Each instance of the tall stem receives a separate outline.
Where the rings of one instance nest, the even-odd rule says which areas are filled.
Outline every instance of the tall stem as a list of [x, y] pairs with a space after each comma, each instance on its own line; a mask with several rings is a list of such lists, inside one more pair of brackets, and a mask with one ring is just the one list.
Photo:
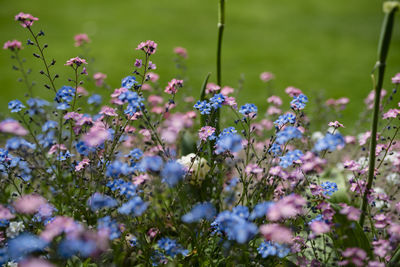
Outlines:
[[394, 7], [390, 10], [386, 11], [382, 26], [381, 31], [378, 50], [378, 60], [375, 66], [374, 71], [377, 67], [378, 71], [378, 75], [377, 82], [375, 85], [375, 94], [374, 105], [373, 118], [371, 126], [371, 138], [369, 156], [369, 160], [368, 179], [365, 191], [363, 196], [361, 209], [362, 211], [359, 222], [362, 228], [364, 223], [366, 215], [368, 202], [368, 195], [372, 185], [375, 171], [377, 130], [379, 118], [381, 92], [383, 84], [386, 64], [386, 60], [389, 49], [392, 33], [394, 22], [394, 17], [397, 7]]
[[[217, 67], [217, 85], [221, 87], [222, 84], [221, 63], [222, 45], [224, 28], [225, 24], [225, 0], [219, 0], [218, 15], [218, 33], [217, 54], [217, 62], [216, 60]], [[216, 130], [218, 133], [220, 129], [219, 125], [220, 121], [219, 122], [220, 116], [220, 110], [218, 109], [215, 116], [214, 121]]]

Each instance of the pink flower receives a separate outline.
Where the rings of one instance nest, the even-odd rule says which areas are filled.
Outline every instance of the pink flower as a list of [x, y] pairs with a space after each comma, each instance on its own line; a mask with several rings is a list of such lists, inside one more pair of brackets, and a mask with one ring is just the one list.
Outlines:
[[16, 217], [15, 216], [15, 215], [11, 213], [11, 211], [7, 208], [0, 204], [0, 220], [10, 220]]
[[103, 106], [101, 109], [101, 112], [100, 110], [99, 114], [103, 114], [107, 116], [115, 116], [119, 115], [117, 114], [115, 109], [107, 106]]
[[400, 84], [400, 73], [397, 73], [392, 79], [392, 83], [395, 84]]
[[94, 74], [93, 77], [95, 81], [96, 86], [101, 87], [103, 84], [105, 78], [106, 80], [107, 76], [107, 75], [100, 72], [98, 72]]
[[335, 122], [329, 122], [328, 126], [336, 128], [345, 128], [344, 125], [337, 121], [333, 121]]
[[199, 131], [199, 138], [203, 141], [207, 141], [207, 137], [208, 138], [213, 135], [216, 129], [213, 127], [209, 126], [206, 126], [202, 127]]
[[135, 185], [139, 185], [144, 183], [151, 178], [149, 176], [146, 172], [145, 174], [141, 174], [137, 176], [132, 178], [132, 180]]
[[267, 82], [275, 78], [274, 74], [273, 74], [269, 72], [262, 72], [260, 75], [260, 77], [261, 81], [266, 82]]
[[361, 147], [362, 146], [366, 144], [368, 139], [371, 137], [371, 133], [372, 132], [368, 131], [364, 133], [363, 133], [359, 139], [359, 143]]
[[388, 240], [381, 239], [377, 241], [373, 241], [372, 244], [374, 248], [374, 254], [379, 257], [385, 257], [388, 252], [391, 251], [390, 244]]
[[[364, 101], [364, 102], [367, 106], [368, 109], [372, 109], [374, 104], [375, 94], [375, 90], [372, 90]], [[382, 98], [387, 94], [386, 90], [382, 89], [381, 94], [381, 98]]]
[[355, 144], [356, 142], [356, 137], [354, 136], [345, 136], [344, 139], [346, 144]]
[[260, 226], [260, 233], [264, 236], [266, 240], [282, 243], [292, 244], [293, 242], [293, 236], [292, 231], [288, 228], [279, 224], [266, 224]]
[[159, 77], [159, 75], [155, 73], [151, 72], [150, 72], [146, 75], [149, 77], [150, 81], [154, 83], [158, 81]]
[[383, 119], [394, 118], [395, 118], [400, 114], [400, 110], [398, 109], [389, 109], [391, 110], [387, 110], [389, 111], [383, 114]]
[[79, 95], [83, 95], [87, 96], [88, 94], [88, 93], [85, 89], [84, 87], [80, 86], [78, 86], [77, 91], [77, 92]]
[[44, 259], [38, 258], [30, 258], [26, 259], [22, 260], [24, 261], [19, 262], [18, 266], [21, 267], [54, 267], [56, 266], [52, 264], [48, 261]]
[[339, 107], [340, 109], [344, 109], [349, 102], [349, 99], [344, 97], [338, 99], [337, 100], [333, 99], [329, 99], [326, 101], [326, 105], [328, 106]]
[[83, 64], [87, 64], [86, 60], [84, 59], [78, 58], [80, 57], [74, 57], [76, 58], [72, 58], [67, 61], [66, 64], [63, 65], [68, 66], [73, 66], [74, 64], [78, 67], [82, 65]]
[[74, 36], [75, 44], [76, 47], [78, 47], [84, 44], [89, 43], [90, 43], [90, 40], [87, 34], [83, 33], [79, 34], [78, 34]]
[[10, 49], [11, 51], [23, 49], [22, 48], [21, 42], [17, 41], [18, 40], [14, 40], [12, 41], [8, 41], [4, 44], [3, 49]]
[[66, 146], [62, 144], [60, 145], [61, 144], [56, 144], [52, 146], [49, 151], [48, 154], [50, 154], [50, 155], [57, 152], [58, 151], [63, 151], [67, 150]]
[[282, 105], [282, 101], [280, 97], [278, 96], [272, 96], [268, 98], [267, 101], [269, 103], [271, 103], [277, 106], [281, 106]]
[[186, 59], [187, 58], [188, 58], [187, 50], [185, 48], [181, 47], [175, 47], [174, 49], [174, 53]]
[[278, 115], [282, 113], [282, 110], [274, 106], [270, 106], [267, 111], [267, 114], [270, 115]]
[[322, 221], [313, 221], [310, 226], [311, 230], [317, 235], [327, 233], [330, 231], [330, 228], [328, 224]]
[[134, 65], [135, 67], [140, 68], [142, 67], [142, 60], [140, 59], [136, 59]]
[[225, 97], [225, 102], [224, 100], [223, 105], [227, 105], [232, 107], [232, 108], [236, 109], [237, 107], [236, 99], [233, 97]]
[[67, 233], [67, 236], [72, 236], [76, 235], [81, 231], [83, 230], [81, 226], [75, 222], [73, 218], [61, 216], [56, 216], [53, 220], [46, 225], [45, 229], [41, 232], [40, 237], [44, 239], [49, 242], [53, 240], [54, 238], [55, 237], [63, 233]]
[[83, 169], [87, 166], [89, 165], [90, 161], [88, 158], [85, 158], [77, 164], [75, 168], [76, 171], [79, 171]]
[[389, 218], [386, 217], [386, 215], [381, 213], [382, 214], [378, 214], [374, 216], [375, 223], [375, 227], [379, 229], [383, 229], [384, 228], [388, 225], [390, 221]]
[[361, 167], [359, 163], [358, 163], [353, 160], [348, 161], [344, 162], [344, 168], [345, 168], [351, 171], [355, 171], [359, 170], [360, 166]]
[[15, 16], [15, 21], [19, 21], [22, 26], [26, 28], [26, 27], [30, 27], [32, 26], [34, 21], [38, 21], [38, 18], [34, 17], [30, 14], [26, 14], [22, 12], [21, 12]]
[[357, 221], [358, 221], [361, 214], [361, 211], [354, 207], [346, 205], [348, 204], [340, 203], [342, 204], [338, 204], [343, 208], [340, 210], [340, 214], [346, 215], [348, 220]]
[[155, 53], [157, 48], [157, 43], [153, 42], [155, 41], [147, 40], [146, 42], [142, 42], [137, 46], [136, 50], [142, 50], [146, 53], [150, 55]]
[[180, 80], [172, 79], [168, 84], [165, 89], [164, 92], [172, 95], [177, 93], [178, 89], [179, 88], [183, 87], [183, 80]]
[[263, 173], [263, 168], [259, 167], [257, 164], [253, 164], [251, 163], [246, 166], [245, 171], [247, 175], [253, 175], [257, 176], [257, 177]]
[[7, 133], [16, 134], [14, 135], [24, 136], [28, 134], [28, 132], [18, 121], [11, 119], [7, 119], [1, 122], [0, 123], [0, 132]]
[[17, 212], [27, 214], [33, 214], [37, 212], [42, 205], [47, 204], [47, 200], [41, 196], [37, 194], [30, 194], [28, 195], [24, 195], [18, 198], [13, 204], [13, 205]]
[[100, 145], [110, 138], [111, 136], [108, 130], [103, 127], [100, 127], [96, 125], [92, 126], [89, 131], [86, 135], [83, 136], [83, 140], [86, 144], [87, 145], [91, 147], [95, 147]]
[[224, 86], [221, 90], [221, 94], [225, 96], [227, 96], [232, 93], [234, 92], [234, 88], [228, 86]]
[[366, 260], [367, 256], [366, 252], [359, 248], [355, 247], [353, 248], [347, 248], [343, 253], [342, 251], [342, 256], [347, 259], [340, 262], [339, 263], [340, 266], [344, 266], [352, 263], [353, 264], [360, 267], [364, 266], [364, 260]]
[[269, 210], [267, 214], [267, 218], [272, 221], [277, 221], [283, 219], [291, 218], [303, 213], [303, 207], [306, 203], [306, 201], [302, 196], [294, 194], [291, 194], [291, 195], [284, 197], [272, 205]]
[[209, 93], [211, 93], [217, 92], [221, 89], [220, 86], [217, 85], [213, 83], [208, 83], [206, 86], [206, 91], [207, 95]]
[[148, 98], [148, 102], [153, 106], [155, 106], [163, 103], [163, 98], [161, 96], [155, 95], [150, 95]]
[[290, 86], [289, 88], [288, 86], [285, 90], [286, 93], [291, 97], [297, 96], [303, 93], [302, 92], [300, 89]]

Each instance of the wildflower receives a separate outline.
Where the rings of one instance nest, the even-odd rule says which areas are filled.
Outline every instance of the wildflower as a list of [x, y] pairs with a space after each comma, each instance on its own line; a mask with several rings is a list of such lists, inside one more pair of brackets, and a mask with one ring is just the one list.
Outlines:
[[232, 153], [238, 152], [243, 149], [242, 142], [242, 138], [237, 134], [227, 134], [229, 135], [224, 135], [222, 136], [217, 140], [215, 153], [219, 154], [228, 151]]
[[38, 258], [28, 258], [18, 263], [18, 266], [21, 267], [56, 267], [48, 261], [44, 259]]
[[392, 79], [392, 83], [395, 84], [400, 84], [400, 73], [397, 73]]
[[90, 207], [92, 211], [96, 211], [103, 208], [109, 208], [114, 207], [117, 205], [117, 201], [111, 197], [106, 195], [102, 195], [101, 193], [96, 192], [89, 198], [87, 203]]
[[210, 114], [211, 112], [211, 108], [212, 108], [210, 104], [205, 100], [203, 101], [197, 101], [197, 103], [193, 106], [198, 110], [199, 110], [202, 115], [206, 114]]
[[290, 151], [285, 154], [285, 155], [280, 157], [280, 160], [279, 165], [283, 167], [284, 168], [286, 168], [290, 166], [296, 161], [300, 159], [303, 155], [303, 153], [299, 150], [293, 150], [295, 151]]
[[358, 267], [365, 266], [364, 261], [366, 260], [367, 256], [366, 252], [360, 248], [354, 247], [352, 248], [346, 248], [346, 250], [342, 252], [342, 256], [346, 259], [344, 260], [339, 262], [339, 266], [344, 266], [349, 264], [353, 264], [356, 266], [360, 266]]
[[142, 60], [140, 59], [136, 59], [134, 65], [135, 67], [140, 68], [142, 67]]
[[75, 44], [76, 47], [79, 47], [83, 45], [83, 44], [90, 43], [90, 40], [87, 34], [83, 33], [79, 34], [78, 34], [74, 36]]
[[62, 86], [62, 88], [60, 88], [56, 94], [55, 100], [60, 103], [60, 102], [64, 101], [67, 102], [71, 102], [73, 99], [75, 94], [75, 90], [73, 87], [69, 86]]
[[328, 233], [330, 230], [330, 228], [328, 224], [323, 221], [316, 220], [312, 222], [311, 221], [310, 227], [314, 234], [318, 235], [321, 234]]
[[178, 89], [179, 88], [183, 87], [183, 80], [172, 79], [168, 84], [165, 89], [164, 92], [172, 95], [177, 93]]
[[101, 87], [103, 84], [105, 78], [106, 80], [107, 76], [107, 75], [100, 72], [98, 72], [93, 75], [93, 79], [95, 80], [95, 83], [97, 87]]
[[172, 187], [176, 185], [179, 181], [183, 179], [186, 172], [183, 165], [176, 161], [171, 161], [167, 163], [166, 163], [162, 171], [161, 172], [162, 181], [168, 184], [169, 187]]
[[106, 173], [106, 175], [110, 177], [117, 178], [121, 175], [127, 175], [132, 173], [133, 172], [133, 168], [131, 167], [126, 163], [122, 162], [118, 160], [116, 160], [107, 166]]
[[162, 158], [158, 156], [145, 156], [140, 163], [140, 167], [145, 171], [149, 171], [156, 172], [161, 170], [163, 163]]
[[128, 89], [130, 89], [137, 83], [136, 78], [137, 77], [132, 76], [128, 76], [124, 78], [123, 77], [121, 84], [122, 87]]
[[181, 56], [181, 57], [186, 59], [188, 58], [188, 54], [186, 49], [182, 47], [175, 47], [174, 49], [174, 53], [179, 56]]
[[90, 104], [100, 105], [102, 101], [102, 96], [98, 94], [93, 94], [93, 95], [89, 97], [87, 103]]
[[25, 227], [22, 221], [13, 221], [12, 223], [11, 221], [6, 231], [6, 233], [7, 237], [12, 238], [14, 238], [20, 234], [25, 228]]
[[76, 65], [74, 66], [78, 67], [84, 64], [88, 64], [85, 59], [82, 59], [78, 57], [74, 57], [76, 58], [72, 58], [67, 61], [66, 64], [63, 65], [67, 66], [71, 66]]
[[282, 149], [281, 146], [275, 143], [273, 143], [269, 150], [268, 151], [268, 152], [273, 154], [275, 156], [280, 155], [282, 153]]
[[32, 26], [34, 21], [38, 21], [38, 18], [34, 17], [30, 14], [26, 14], [26, 13], [21, 12], [15, 16], [15, 21], [17, 21], [21, 22], [20, 24], [25, 28], [30, 27]]
[[10, 109], [12, 113], [21, 111], [21, 110], [26, 107], [22, 104], [22, 102], [18, 100], [13, 100], [8, 103], [8, 109]]
[[285, 219], [294, 217], [300, 214], [302, 214], [303, 210], [303, 207], [306, 203], [306, 201], [302, 196], [294, 194], [291, 194], [291, 195], [284, 197], [269, 207], [267, 215], [267, 218], [272, 221], [278, 221], [282, 219]]
[[148, 69], [156, 69], [157, 68], [156, 65], [157, 64], [155, 64], [151, 61], [149, 61], [148, 64]]
[[251, 220], [255, 220], [253, 219], [265, 217], [270, 208], [273, 204], [274, 203], [269, 201], [267, 202], [262, 202], [257, 204], [254, 208], [252, 212], [250, 213], [249, 218]]
[[0, 132], [7, 133], [16, 134], [14, 135], [24, 136], [28, 134], [28, 132], [18, 121], [11, 119], [7, 119], [5, 120], [0, 122]]
[[12, 51], [17, 50], [21, 50], [22, 48], [21, 42], [17, 41], [18, 40], [14, 40], [12, 41], [8, 41], [4, 44], [3, 48], [4, 50], [9, 49]]
[[253, 104], [246, 103], [246, 104], [241, 107], [239, 111], [239, 113], [240, 113], [246, 116], [252, 115], [252, 116], [256, 115], [258, 110], [257, 106], [256, 106]]
[[339, 127], [344, 128], [345, 128], [344, 125], [337, 121], [333, 122], [329, 122], [328, 126], [336, 128], [341, 128]]
[[233, 134], [237, 133], [237, 130], [233, 127], [226, 127], [228, 128], [224, 128], [221, 133], [220, 133], [218, 137], [221, 138], [221, 137], [226, 135]]
[[17, 212], [25, 214], [32, 214], [37, 212], [40, 206], [47, 203], [47, 200], [41, 196], [36, 194], [30, 194], [28, 195], [24, 195], [18, 198], [13, 204]]
[[200, 203], [195, 205], [190, 212], [186, 214], [181, 218], [183, 222], [188, 223], [198, 222], [199, 221], [203, 219], [208, 220], [212, 220], [216, 214], [216, 210], [214, 206], [214, 205], [209, 202], [203, 202], [205, 203]]
[[121, 233], [119, 229], [119, 226], [116, 220], [111, 219], [111, 217], [109, 216], [108, 216], [98, 219], [97, 224], [98, 225], [97, 228], [99, 230], [104, 230], [108, 232], [109, 234], [109, 239], [112, 240], [116, 239], [116, 238], [120, 237]]
[[10, 240], [8, 243], [8, 249], [9, 255], [12, 260], [18, 260], [22, 259], [30, 254], [34, 252], [42, 251], [48, 244], [46, 241], [36, 236], [29, 233], [24, 233], [26, 234], [22, 234], [15, 238]]
[[275, 242], [280, 243], [290, 244], [293, 243], [293, 234], [291, 230], [286, 227], [279, 224], [265, 224], [260, 226], [260, 232], [264, 237], [266, 240]]
[[142, 215], [148, 207], [149, 203], [145, 202], [138, 196], [137, 196], [124, 203], [118, 210], [118, 212], [125, 215], [133, 215], [134, 217]]
[[276, 134], [276, 143], [280, 145], [282, 145], [293, 139], [298, 139], [302, 137], [302, 134], [298, 128], [292, 126], [288, 126], [283, 129]]
[[260, 77], [261, 81], [266, 82], [267, 82], [275, 78], [274, 74], [273, 74], [269, 72], [262, 72], [260, 75]]
[[142, 50], [147, 54], [151, 55], [155, 53], [156, 51], [157, 45], [158, 44], [153, 41], [149, 40], [145, 41], [147, 42], [142, 42], [137, 46], [136, 50]]
[[308, 103], [308, 97], [303, 94], [301, 94], [297, 96], [294, 96], [294, 98], [291, 102], [291, 107], [296, 110], [301, 110], [305, 108], [307, 101]]
[[280, 97], [276, 96], [272, 96], [268, 98], [267, 101], [269, 103], [271, 103], [279, 107], [280, 106], [282, 105], [282, 101]]
[[281, 127], [288, 123], [294, 124], [296, 120], [296, 116], [294, 114], [290, 113], [286, 113], [286, 114], [279, 116], [279, 118], [275, 121], [274, 122], [275, 126], [280, 128]]
[[[196, 179], [201, 179], [205, 177], [210, 169], [210, 167], [206, 159], [200, 157], [193, 153], [191, 153], [185, 156], [184, 156], [177, 160], [180, 164], [181, 164], [186, 168], [187, 172], [191, 173], [193, 177], [198, 178]], [[196, 181], [194, 182], [198, 182], [200, 181]]]
[[117, 114], [115, 109], [107, 106], [103, 106], [100, 111], [99, 114], [101, 114], [112, 117], [118, 116], [118, 114]]
[[29, 142], [22, 138], [18, 137], [15, 137], [8, 139], [6, 143], [6, 149], [11, 150], [16, 150], [20, 149], [24, 150], [31, 149], [33, 150], [36, 149], [36, 144], [33, 144]]
[[215, 94], [214, 96], [210, 98], [210, 102], [209, 103], [211, 106], [212, 107], [216, 110], [221, 107], [225, 100], [225, 96], [221, 94]]
[[70, 258], [75, 255], [79, 255], [83, 257], [88, 257], [96, 251], [96, 244], [94, 240], [86, 239], [82, 239], [78, 238], [71, 238], [69, 239], [67, 238], [61, 241], [58, 247], [58, 253], [61, 257], [66, 259]]
[[108, 140], [111, 136], [108, 130], [107, 129], [94, 125], [96, 126], [91, 127], [89, 131], [86, 135], [84, 135], [82, 139], [84, 143], [90, 147], [96, 147], [104, 143], [104, 141]]
[[288, 86], [285, 90], [286, 93], [291, 97], [295, 97], [303, 93], [302, 92], [300, 89], [290, 86], [289, 88]]
[[287, 256], [290, 252], [290, 248], [286, 245], [284, 244], [280, 244], [276, 242], [267, 241], [263, 241], [257, 249], [258, 253], [263, 257], [261, 258], [266, 258], [269, 256], [278, 256], [279, 258], [283, 258]]
[[175, 240], [167, 238], [161, 238], [157, 243], [158, 247], [163, 250], [164, 250], [167, 255], [172, 257], [173, 259], [176, 255], [180, 254], [184, 256], [187, 256], [189, 252], [188, 250], [182, 248], [182, 246], [178, 244]]
[[389, 110], [385, 113], [383, 115], [383, 119], [394, 118], [396, 118], [400, 113], [400, 109], [391, 109]]
[[343, 136], [339, 133], [331, 134], [332, 133], [327, 133], [324, 137], [318, 140], [314, 146], [313, 150], [319, 152], [326, 150], [333, 151], [337, 149], [339, 147], [344, 147], [345, 144]]
[[11, 211], [7, 208], [0, 204], [0, 220], [10, 220], [16, 217], [15, 216], [15, 215], [11, 213]]
[[374, 241], [372, 242], [374, 249], [374, 254], [379, 257], [384, 258], [387, 254], [387, 253], [391, 251], [391, 249], [389, 241], [384, 239], [380, 239], [376, 241]]
[[218, 92], [221, 89], [220, 86], [217, 85], [213, 83], [207, 83], [206, 88], [206, 94]]
[[215, 139], [215, 135], [214, 134], [216, 129], [214, 127], [208, 126], [203, 126], [199, 131], [199, 136], [200, 140], [205, 141], [208, 139], [212, 140]]
[[376, 214], [374, 217], [375, 223], [375, 227], [379, 229], [382, 229], [385, 228], [388, 224], [389, 226], [390, 220], [385, 214], [381, 213], [380, 214]]
[[327, 182], [322, 183], [321, 186], [323, 190], [323, 192], [325, 195], [329, 195], [330, 196], [337, 191], [338, 191], [338, 188], [336, 183], [327, 181]]
[[134, 149], [129, 152], [129, 156], [134, 159], [137, 160], [139, 160], [143, 155], [143, 151], [141, 149], [137, 148]]

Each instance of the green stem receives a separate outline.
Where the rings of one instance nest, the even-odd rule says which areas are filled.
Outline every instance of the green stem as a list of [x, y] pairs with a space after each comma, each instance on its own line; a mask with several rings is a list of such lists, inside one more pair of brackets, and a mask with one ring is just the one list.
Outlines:
[[374, 105], [373, 120], [371, 126], [371, 138], [369, 156], [369, 160], [368, 179], [366, 188], [363, 196], [361, 210], [362, 211], [359, 222], [361, 227], [363, 227], [366, 215], [368, 202], [367, 198], [370, 190], [372, 186], [374, 175], [375, 170], [376, 152], [376, 144], [377, 130], [379, 118], [380, 104], [381, 92], [383, 84], [386, 62], [387, 55], [389, 50], [392, 33], [394, 22], [394, 15], [398, 8], [392, 8], [389, 12], [385, 13], [385, 15], [382, 26], [379, 44], [378, 53], [378, 61], [374, 69], [378, 67], [378, 77], [377, 82], [375, 86], [375, 96]]
[[[217, 76], [217, 85], [221, 87], [222, 83], [221, 72], [221, 61], [222, 47], [223, 35], [225, 23], [225, 0], [219, 0], [218, 21], [218, 33], [217, 54], [217, 62], [216, 60], [217, 68]], [[218, 109], [214, 118], [214, 119], [215, 126], [217, 133], [219, 133], [220, 127], [220, 110]]]

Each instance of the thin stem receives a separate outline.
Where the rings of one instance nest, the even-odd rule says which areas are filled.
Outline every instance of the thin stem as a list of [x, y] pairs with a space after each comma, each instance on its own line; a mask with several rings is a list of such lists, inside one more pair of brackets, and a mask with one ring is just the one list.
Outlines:
[[373, 120], [371, 126], [371, 138], [369, 156], [369, 160], [368, 179], [362, 201], [361, 211], [362, 211], [359, 222], [361, 227], [363, 227], [365, 220], [367, 210], [368, 200], [368, 195], [370, 190], [372, 186], [375, 170], [377, 135], [377, 131], [379, 118], [380, 104], [381, 92], [383, 84], [384, 78], [387, 54], [388, 54], [391, 38], [394, 22], [394, 15], [398, 8], [394, 8], [385, 14], [383, 22], [379, 44], [378, 53], [378, 61], [376, 64], [376, 68], [378, 68], [378, 77], [377, 82], [375, 86], [375, 94], [374, 105]]
[[24, 83], [25, 83], [28, 89], [29, 96], [32, 97], [33, 97], [33, 94], [32, 89], [33, 85], [30, 83], [26, 72], [25, 71], [22, 60], [19, 57], [18, 50], [16, 50], [15, 53], [15, 58], [19, 65], [19, 69], [22, 74]]
[[[223, 35], [225, 24], [225, 0], [219, 0], [218, 21], [218, 32], [217, 53], [217, 58], [216, 62], [217, 66], [217, 85], [221, 87], [222, 83], [221, 65], [222, 43], [223, 39]], [[214, 120], [215, 126], [217, 133], [219, 133], [220, 127], [220, 110], [218, 109], [215, 115]]]

